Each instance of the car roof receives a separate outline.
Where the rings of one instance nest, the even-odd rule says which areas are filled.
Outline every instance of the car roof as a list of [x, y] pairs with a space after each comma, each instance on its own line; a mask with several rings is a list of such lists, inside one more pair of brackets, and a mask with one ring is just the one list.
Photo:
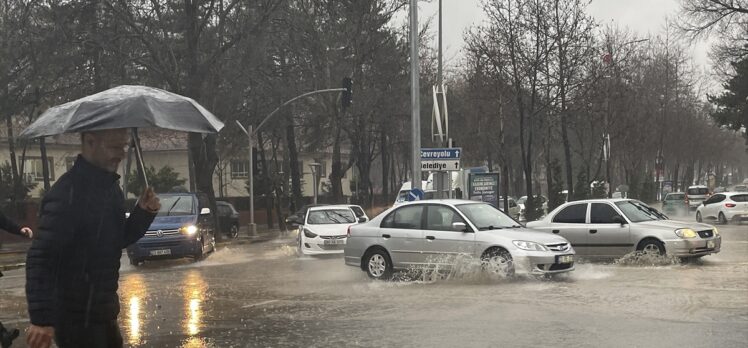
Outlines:
[[705, 185], [693, 185], [688, 187], [689, 189], [692, 188], [707, 188], [707, 186]]
[[637, 199], [625, 198], [604, 198], [600, 199], [592, 199], [580, 200], [567, 202], [563, 205], [566, 205], [576, 203], [598, 203], [609, 202], [614, 203], [624, 201], [634, 201]]
[[680, 194], [685, 194], [685, 192], [669, 192], [671, 193], [667, 193], [667, 195]]
[[308, 210], [315, 211], [323, 210], [340, 209], [350, 209], [350, 205], [321, 205], [319, 206], [310, 207], [310, 209]]

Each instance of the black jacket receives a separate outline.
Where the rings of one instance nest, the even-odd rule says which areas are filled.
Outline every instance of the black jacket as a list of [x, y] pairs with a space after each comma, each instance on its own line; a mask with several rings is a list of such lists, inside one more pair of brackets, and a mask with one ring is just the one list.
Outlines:
[[4, 214], [0, 213], [0, 229], [4, 230], [12, 234], [21, 235], [22, 235], [21, 228], [20, 226], [13, 221], [7, 218]]
[[134, 208], [129, 218], [125, 219], [124, 196], [118, 184], [119, 176], [94, 166], [79, 156], [70, 171], [61, 176], [45, 195], [40, 210], [39, 224], [27, 256], [26, 273], [27, 278], [26, 289], [31, 324], [42, 326], [55, 326], [63, 322], [71, 322], [87, 325], [116, 319], [120, 310], [117, 292], [122, 249], [135, 242], [143, 236], [155, 216], [137, 207]]

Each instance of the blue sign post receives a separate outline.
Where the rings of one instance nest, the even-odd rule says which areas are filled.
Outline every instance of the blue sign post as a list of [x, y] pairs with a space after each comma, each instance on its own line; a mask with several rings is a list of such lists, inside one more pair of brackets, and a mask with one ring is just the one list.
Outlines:
[[460, 170], [460, 161], [462, 150], [461, 148], [421, 148], [421, 171], [456, 171]]
[[412, 188], [409, 192], [407, 199], [409, 201], [413, 201], [422, 200], [424, 197], [424, 191], [421, 191], [423, 190], [416, 188]]

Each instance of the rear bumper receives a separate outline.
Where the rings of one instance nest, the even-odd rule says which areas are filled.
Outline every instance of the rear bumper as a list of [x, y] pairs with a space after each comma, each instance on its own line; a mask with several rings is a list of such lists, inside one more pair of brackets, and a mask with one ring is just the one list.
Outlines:
[[686, 257], [703, 256], [720, 252], [721, 246], [721, 236], [706, 239], [697, 238], [684, 240], [682, 239], [665, 241], [666, 254], [677, 257]]
[[[303, 237], [301, 245], [301, 252], [306, 255], [338, 254], [343, 254], [346, 244], [347, 238], [337, 239], [324, 239], [319, 237], [309, 238]], [[342, 244], [325, 244], [325, 241], [331, 241], [334, 240]]]
[[740, 211], [736, 211], [732, 212], [728, 210], [729, 211], [724, 211], [723, 214], [724, 214], [726, 219], [732, 221], [748, 221], [748, 212]]

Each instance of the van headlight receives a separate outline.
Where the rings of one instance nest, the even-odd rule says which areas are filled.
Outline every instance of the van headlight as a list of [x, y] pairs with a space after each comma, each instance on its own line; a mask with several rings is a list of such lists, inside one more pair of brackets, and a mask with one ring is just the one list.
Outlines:
[[693, 230], [689, 228], [682, 228], [684, 229], [679, 229], [675, 230], [675, 234], [679, 237], [686, 239], [696, 238], [697, 234], [694, 230]]
[[527, 241], [516, 240], [512, 242], [516, 247], [523, 250], [532, 251], [548, 251], [548, 249], [543, 245], [538, 243]]
[[305, 237], [309, 238], [313, 238], [317, 237], [317, 234], [313, 233], [313, 232], [306, 228], [303, 229], [304, 235]]
[[193, 235], [198, 232], [196, 231], [198, 230], [197, 226], [193, 225], [189, 225], [187, 226], [183, 226], [180, 230], [181, 233], [189, 236]]

